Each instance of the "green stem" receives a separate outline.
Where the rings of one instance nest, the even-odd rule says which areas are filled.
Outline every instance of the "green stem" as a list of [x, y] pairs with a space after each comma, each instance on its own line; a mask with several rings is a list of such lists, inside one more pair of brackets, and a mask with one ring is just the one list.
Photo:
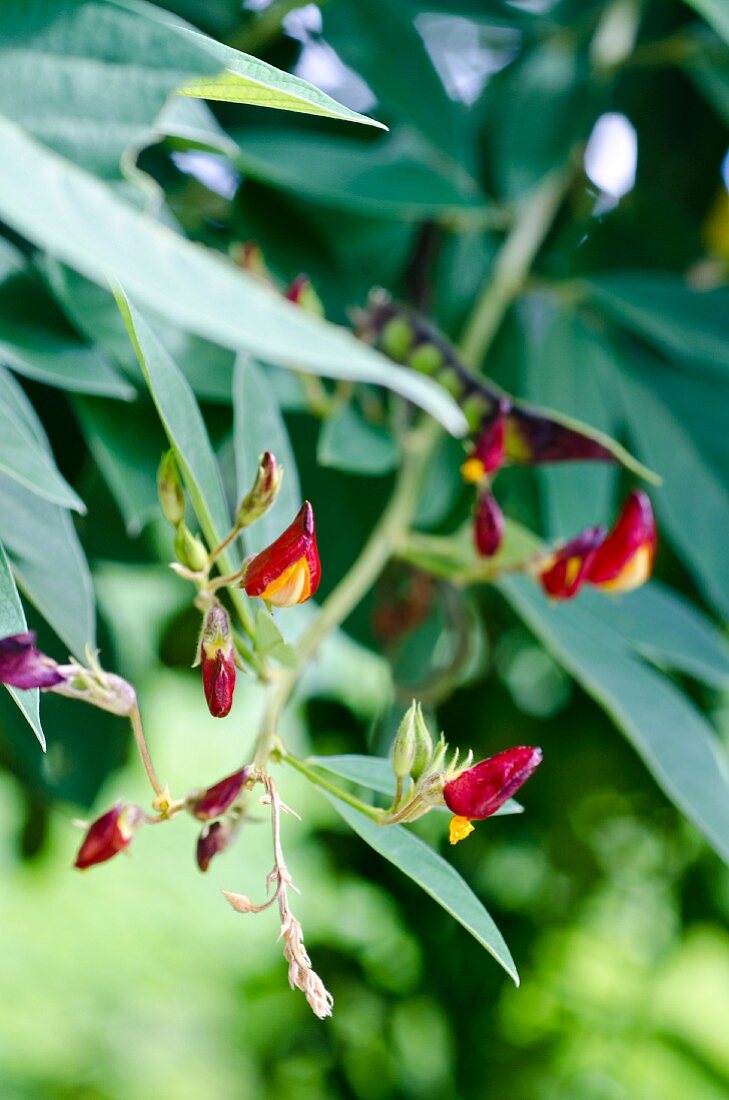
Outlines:
[[[418, 507], [420, 490], [428, 462], [442, 435], [442, 430], [435, 420], [426, 419], [403, 440], [404, 455], [391, 498], [358, 558], [324, 603], [319, 613], [296, 647], [297, 668], [282, 673], [271, 688], [263, 721], [255, 746], [254, 765], [264, 770], [276, 736], [280, 714], [294, 689], [300, 672], [329, 633], [345, 620], [369, 590], [391, 558], [399, 552], [410, 530]], [[479, 296], [465, 330], [459, 350], [466, 363], [478, 365], [491, 345], [508, 309], [521, 290], [533, 261], [552, 225], [572, 178], [572, 169], [565, 168], [548, 175], [524, 201], [518, 217], [500, 249], [491, 270], [491, 277]]]
[[508, 309], [520, 292], [538, 251], [551, 227], [572, 178], [572, 169], [562, 168], [552, 172], [524, 199], [515, 219], [513, 228], [502, 245], [491, 268], [491, 278], [484, 286], [467, 323], [459, 347], [461, 356], [468, 365], [478, 367], [494, 339]]
[[370, 818], [374, 821], [380, 821], [383, 815], [381, 810], [362, 801], [313, 770], [302, 761], [286, 752], [280, 752], [279, 759], [283, 762], [288, 764], [305, 776], [315, 785], [326, 791]]

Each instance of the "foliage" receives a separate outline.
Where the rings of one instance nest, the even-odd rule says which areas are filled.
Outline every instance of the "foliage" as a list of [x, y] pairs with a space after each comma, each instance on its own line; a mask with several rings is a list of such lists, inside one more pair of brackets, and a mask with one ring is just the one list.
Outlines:
[[[319, 971], [331, 970], [344, 1021], [327, 1055], [340, 1068], [317, 1072], [310, 1095], [427, 1095], [417, 1065], [404, 1054], [379, 1091], [345, 1029], [361, 1027], [370, 941], [360, 929], [337, 936], [322, 910], [344, 904], [330, 868], [345, 867], [370, 923], [380, 921], [421, 973], [434, 951], [470, 960], [429, 987], [454, 1012], [461, 982], [474, 1021], [445, 1025], [431, 1000], [396, 1007], [420, 979], [378, 976], [370, 1011], [386, 1015], [402, 1053], [421, 1027], [442, 1054], [431, 1095], [489, 1095], [463, 1063], [485, 1017], [471, 971], [485, 974], [475, 947], [378, 858], [384, 856], [454, 915], [514, 976], [525, 961], [532, 992], [519, 1038], [519, 993], [502, 994], [497, 1027], [516, 1047], [495, 1055], [515, 1074], [505, 1096], [611, 1097], [600, 1071], [641, 1096], [657, 1096], [676, 1065], [689, 1094], [709, 1100], [729, 1081], [729, 1068], [681, 1023], [642, 1036], [658, 1068], [653, 1082], [581, 1052], [558, 1015], [578, 1011], [554, 974], [562, 964], [586, 1003], [591, 995], [589, 940], [610, 955], [609, 913], [640, 880], [628, 834], [642, 851], [665, 921], [677, 921], [678, 885], [721, 873], [692, 830], [729, 861], [729, 767], [713, 723], [729, 681], [729, 653], [720, 628], [729, 607], [729, 573], [721, 539], [727, 516], [727, 436], [722, 406], [729, 351], [729, 198], [720, 173], [726, 149], [729, 28], [720, 2], [559, 1], [536, 13], [527, 5], [336, 0], [300, 9], [280, 0], [254, 13], [234, 4], [138, 3], [133, 0], [6, 0], [0, 17], [0, 557], [0, 637], [37, 628], [43, 652], [80, 659], [100, 641], [103, 663], [136, 684], [142, 703], [188, 691], [191, 664], [199, 625], [182, 579], [164, 573], [174, 549], [156, 499], [160, 454], [173, 447], [188, 501], [184, 522], [215, 551], [269, 449], [285, 468], [281, 491], [269, 512], [218, 556], [219, 573], [234, 573], [285, 529], [305, 496], [314, 503], [323, 571], [317, 603], [268, 614], [231, 589], [238, 655], [255, 675], [240, 678], [229, 726], [257, 742], [256, 763], [272, 760], [282, 793], [315, 836], [294, 876], [306, 892], [323, 891], [310, 913]], [[528, 813], [484, 824], [467, 851], [439, 853], [444, 817], [436, 812], [417, 826], [375, 824], [383, 796], [398, 798], [383, 760], [411, 697], [422, 699], [430, 728], [484, 757], [514, 743], [543, 744], [546, 762], [522, 798]], [[55, 698], [37, 692], [12, 689], [0, 712], [0, 755], [38, 823], [50, 806], [89, 805], [112, 783], [125, 751], [120, 721]], [[532, 407], [557, 410], [555, 422], [604, 446], [618, 460], [503, 469], [497, 484], [508, 519], [503, 546], [492, 560], [476, 555], [469, 526], [472, 495], [458, 478], [472, 395], [511, 393], [513, 422]], [[530, 562], [587, 526], [612, 524], [626, 489], [654, 470], [663, 484], [647, 487], [659, 521], [658, 579], [626, 596], [587, 591], [556, 607], [539, 592]], [[427, 314], [452, 370], [426, 371], [382, 337], [360, 340], [373, 286]], [[620, 195], [603, 191], [584, 145], [604, 117], [626, 117], [638, 133], [637, 177]], [[198, 744], [189, 769], [157, 713], [151, 722], [173, 790], [215, 779]], [[668, 972], [693, 950], [726, 961], [726, 945], [665, 934], [666, 955], [654, 959], [632, 915], [640, 967]], [[567, 878], [581, 894], [579, 925], [556, 901], [543, 926], [536, 912], [552, 886]], [[291, 282], [306, 271], [328, 319], [295, 304]], [[565, 844], [604, 877], [566, 870], [554, 852]], [[246, 1002], [278, 997], [254, 969], [246, 971]], [[239, 766], [250, 745], [232, 744], [214, 757], [222, 775]], [[547, 1084], [518, 1069], [517, 1044], [532, 1049]], [[623, 732], [662, 792], [653, 789], [613, 734]], [[226, 854], [215, 872], [229, 889], [236, 854]], [[386, 1064], [373, 1025], [366, 1029], [369, 1057]], [[100, 1097], [140, 1088], [123, 1074]], [[249, 916], [232, 925], [245, 950]], [[272, 671], [266, 702], [254, 678]], [[341, 824], [373, 846], [376, 863]], [[256, 1038], [260, 1066], [273, 1039]], [[598, 805], [613, 797], [602, 833]], [[669, 992], [658, 1017], [677, 1013]], [[255, 1085], [274, 1096], [270, 1074]], [[280, 731], [277, 718], [298, 688]]]

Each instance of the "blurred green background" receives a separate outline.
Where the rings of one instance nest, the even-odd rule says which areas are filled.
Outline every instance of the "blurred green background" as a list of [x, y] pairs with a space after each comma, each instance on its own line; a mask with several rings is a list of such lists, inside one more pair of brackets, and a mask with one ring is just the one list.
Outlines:
[[[546, 762], [524, 791], [525, 814], [485, 822], [467, 844], [446, 853], [492, 912], [520, 968], [520, 990], [439, 907], [347, 830], [324, 799], [292, 773], [281, 776], [284, 797], [304, 818], [284, 822], [287, 860], [303, 896], [295, 900], [313, 962], [335, 997], [335, 1016], [322, 1024], [287, 986], [274, 917], [232, 914], [219, 889], [258, 895], [270, 863], [264, 825], [247, 824], [241, 842], [200, 877], [194, 866], [195, 829], [187, 819], [141, 834], [132, 856], [81, 876], [69, 870], [79, 838], [71, 819], [147, 794], [122, 723], [62, 700], [44, 699], [45, 758], [7, 698], [0, 699], [0, 987], [0, 1097], [4, 1100], [140, 1100], [211, 1097], [359, 1100], [721, 1100], [729, 1095], [729, 870], [670, 802], [605, 712], [567, 673], [495, 590], [465, 592], [397, 566], [388, 572], [309, 679], [286, 721], [291, 744], [304, 752], [384, 752], [401, 709], [417, 694], [449, 739], [483, 756], [513, 744], [541, 744]], [[0, 12], [0, 109], [132, 203], [224, 255], [255, 239], [281, 287], [305, 270], [336, 323], [376, 285], [417, 303], [456, 341], [504, 236], [521, 218], [524, 198], [552, 170], [569, 173], [564, 203], [484, 367], [509, 390], [578, 416], [622, 439], [666, 479], [653, 496], [662, 535], [657, 574], [709, 621], [724, 623], [729, 605], [727, 421], [729, 210], [729, 28], [724, 0], [522, 0], [336, 0], [315, 4], [180, 0], [162, 4], [220, 40], [298, 74], [391, 127], [387, 135], [342, 123], [221, 103], [162, 126], [156, 115], [176, 80], [135, 22], [106, 37], [95, 22], [104, 2], [7, 2]], [[47, 432], [58, 466], [89, 507], [74, 526], [94, 578], [104, 662], [137, 684], [158, 771], [179, 791], [220, 778], [239, 763], [241, 733], [253, 738], [261, 703], [257, 687], [241, 682], [231, 722], [210, 719], [190, 664], [198, 624], [181, 585], [166, 573], [172, 538], [156, 517], [154, 471], [165, 441], [106, 293], [0, 224], [0, 362], [14, 370]], [[325, 595], [348, 568], [385, 503], [397, 457], [375, 390], [359, 386], [354, 407], [362, 435], [338, 440], [309, 413], [299, 382], [277, 367], [262, 375], [283, 413], [304, 495], [316, 503]], [[508, 514], [551, 538], [612, 518], [624, 486], [615, 470], [576, 469], [505, 472], [498, 487]], [[164, 338], [197, 394], [232, 497], [231, 352], [168, 326]], [[727, 677], [692, 675], [700, 644], [673, 619], [665, 626], [684, 662], [655, 661], [729, 745]], [[460, 443], [446, 442], [433, 469], [419, 522], [446, 535], [468, 516], [471, 500], [459, 484]], [[52, 551], [22, 587], [33, 604], [80, 579]], [[0, 474], [0, 536], [22, 575], [19, 505]], [[60, 657], [77, 611], [61, 602], [50, 627], [28, 606], [44, 648]], [[442, 823], [426, 820], [422, 833], [445, 853]], [[662, 605], [633, 603], [644, 627]], [[95, 96], [100, 71], [119, 80]]]

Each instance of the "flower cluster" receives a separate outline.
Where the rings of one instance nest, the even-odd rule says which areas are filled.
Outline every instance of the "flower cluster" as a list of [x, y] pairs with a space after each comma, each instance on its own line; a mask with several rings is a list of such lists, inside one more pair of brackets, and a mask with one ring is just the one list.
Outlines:
[[[495, 385], [473, 374], [461, 361], [456, 351], [439, 331], [415, 310], [393, 301], [385, 291], [374, 290], [365, 310], [358, 311], [355, 318], [358, 335], [398, 362], [435, 377], [458, 398], [471, 429], [468, 453], [460, 469], [464, 480], [474, 487], [473, 538], [478, 555], [492, 559], [502, 547], [506, 522], [493, 488], [496, 475], [508, 465], [538, 465], [576, 461], [625, 462], [628, 456], [603, 435], [551, 412], [532, 407], [500, 391]], [[545, 590], [554, 598], [570, 599], [586, 581], [608, 591], [627, 591], [643, 583], [650, 576], [656, 545], [655, 526], [648, 497], [638, 490], [630, 495], [615, 528], [607, 535], [602, 528], [591, 528], [551, 555], [537, 570]]]
[[629, 496], [614, 527], [607, 533], [603, 527], [590, 528], [568, 542], [547, 558], [538, 573], [546, 594], [557, 599], [571, 599], [586, 582], [607, 592], [628, 592], [642, 585], [650, 577], [657, 544], [657, 532], [650, 502], [643, 491], [634, 490]]
[[522, 746], [509, 749], [476, 764], [472, 764], [472, 752], [459, 767], [459, 749], [448, 760], [449, 748], [442, 733], [435, 744], [426, 724], [420, 704], [413, 702], [403, 719], [393, 742], [391, 761], [397, 785], [392, 805], [379, 816], [380, 825], [413, 821], [437, 806], [446, 806], [452, 813], [449, 832], [451, 845], [457, 843], [473, 831], [472, 821], [484, 820], [497, 812], [534, 772], [542, 759], [542, 749]]

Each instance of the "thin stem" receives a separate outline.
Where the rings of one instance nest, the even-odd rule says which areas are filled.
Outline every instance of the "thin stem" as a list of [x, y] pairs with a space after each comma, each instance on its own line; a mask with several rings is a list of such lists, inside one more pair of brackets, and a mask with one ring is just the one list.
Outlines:
[[129, 713], [129, 717], [138, 750], [151, 785], [157, 797], [161, 797], [164, 793], [163, 787], [159, 781], [153, 766], [142, 724], [141, 714], [138, 707], [134, 707]]
[[217, 559], [235, 540], [241, 532], [241, 528], [235, 525], [223, 541], [209, 553], [209, 560], [210, 564], [214, 563]]
[[302, 761], [286, 752], [280, 752], [279, 758], [282, 762], [287, 763], [309, 779], [309, 781], [356, 809], [375, 821], [380, 821], [383, 815], [381, 810], [362, 801], [311, 769]]

